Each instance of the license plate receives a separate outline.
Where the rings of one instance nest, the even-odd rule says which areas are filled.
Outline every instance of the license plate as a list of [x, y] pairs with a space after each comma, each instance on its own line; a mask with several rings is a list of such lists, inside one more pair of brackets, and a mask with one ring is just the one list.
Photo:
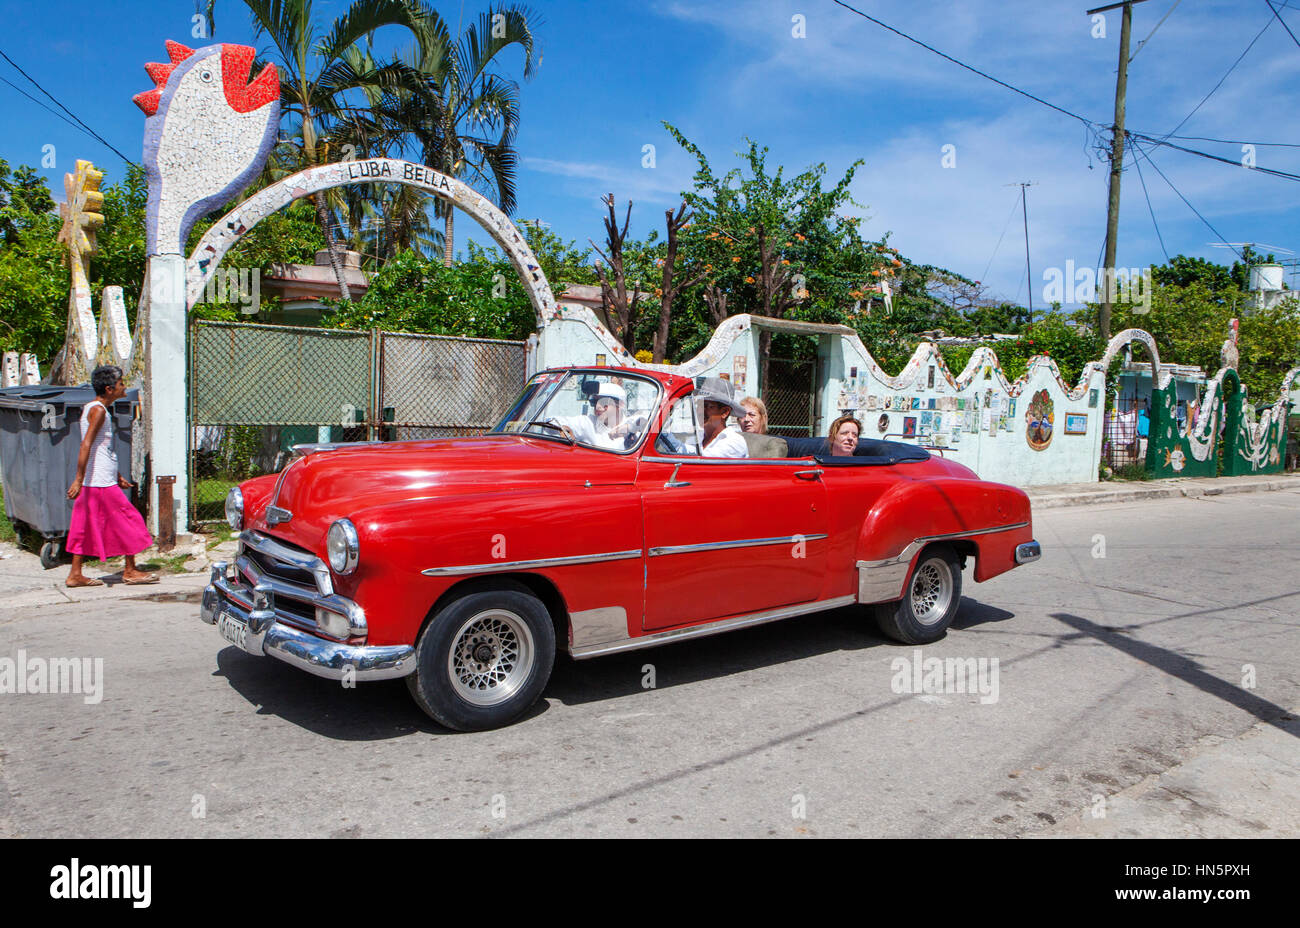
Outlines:
[[236, 645], [242, 649], [246, 649], [246, 642], [248, 631], [247, 623], [235, 616], [227, 612], [222, 612], [218, 618], [217, 624], [220, 634], [228, 641]]

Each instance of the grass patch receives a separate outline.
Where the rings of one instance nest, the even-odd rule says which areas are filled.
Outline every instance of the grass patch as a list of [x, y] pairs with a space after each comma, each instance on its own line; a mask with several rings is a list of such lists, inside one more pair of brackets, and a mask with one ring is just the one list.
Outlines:
[[16, 543], [18, 539], [17, 533], [14, 527], [4, 513], [3, 502], [3, 490], [0, 486], [0, 541], [12, 543]]
[[1115, 468], [1111, 479], [1117, 480], [1134, 481], [1144, 481], [1148, 479], [1147, 473], [1143, 464], [1134, 463]]
[[194, 523], [202, 523], [225, 522], [225, 499], [230, 489], [239, 486], [242, 480], [231, 479], [203, 478], [194, 482]]

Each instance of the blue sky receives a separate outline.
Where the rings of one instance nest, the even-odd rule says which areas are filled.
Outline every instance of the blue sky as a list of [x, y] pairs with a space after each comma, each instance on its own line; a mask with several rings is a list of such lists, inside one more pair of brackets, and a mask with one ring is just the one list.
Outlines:
[[[1045, 270], [1097, 265], [1104, 234], [1107, 171], [1082, 124], [976, 76], [826, 0], [543, 2], [534, 3], [543, 58], [536, 77], [523, 85], [518, 218], [542, 218], [564, 239], [600, 239], [603, 193], [634, 201], [633, 236], [648, 233], [689, 184], [695, 163], [664, 131], [660, 121], [670, 120], [724, 169], [750, 137], [771, 148], [769, 162], [795, 170], [823, 161], [834, 179], [856, 158], [866, 159], [852, 186], [871, 238], [890, 232], [892, 244], [914, 261], [945, 266], [989, 285], [991, 295], [1025, 301], [1024, 241], [1015, 183], [1027, 180], [1035, 307], [1042, 307]], [[1262, 29], [1248, 55], [1176, 134], [1246, 142], [1300, 143], [1293, 121], [1285, 118], [1300, 89], [1300, 48], [1263, 0], [1184, 0], [1134, 58], [1129, 71], [1128, 127], [1157, 137], [1171, 131], [1217, 83]], [[191, 44], [192, 2], [6, 2], [0, 49], [127, 156], [139, 161], [144, 117], [129, 98], [151, 86], [142, 64], [162, 59], [166, 37]], [[1120, 12], [1106, 13], [1105, 38], [1095, 37], [1086, 2], [861, 0], [858, 8], [992, 75], [1103, 125], [1111, 121]], [[1189, 202], [1230, 242], [1257, 241], [1300, 251], [1300, 183], [1166, 149], [1152, 152], [1154, 162]], [[124, 165], [111, 151], [0, 83], [0, 158], [39, 167], [47, 144], [54, 146], [55, 167], [43, 170], [57, 196], [75, 158], [90, 158], [116, 181]], [[1227, 261], [1233, 256], [1147, 162], [1141, 164], [1151, 207], [1168, 251]], [[1137, 267], [1164, 260], [1138, 174], [1130, 165], [1124, 176], [1118, 265]], [[215, 41], [255, 44], [243, 3], [218, 0]], [[1174, 5], [1174, 0], [1149, 0], [1134, 7], [1134, 47]], [[1257, 147], [1257, 165], [1300, 174], [1300, 147]], [[1242, 144], [1181, 140], [1182, 145], [1238, 161]], [[475, 17], [486, 3], [435, 3], [446, 20]], [[1280, 17], [1300, 36], [1300, 2], [1290, 0]], [[0, 77], [42, 96], [2, 59]], [[331, 20], [345, 4], [317, 1], [316, 16]], [[645, 145], [655, 145], [655, 167], [642, 167]], [[955, 146], [955, 168], [942, 166], [945, 145]], [[403, 42], [402, 36], [384, 34], [379, 46]]]

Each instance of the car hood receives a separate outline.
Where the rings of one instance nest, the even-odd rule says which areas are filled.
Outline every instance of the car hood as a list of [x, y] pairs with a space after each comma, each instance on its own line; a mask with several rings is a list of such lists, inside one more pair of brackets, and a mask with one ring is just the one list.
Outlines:
[[[634, 483], [638, 461], [634, 455], [619, 455], [552, 440], [514, 435], [489, 435], [477, 437], [365, 444], [312, 451], [294, 461], [280, 477], [278, 490], [267, 502], [293, 514], [289, 520], [273, 527], [274, 534], [312, 546], [332, 521], [372, 507], [402, 501], [454, 495], [503, 493], [523, 489], [538, 490]], [[265, 509], [254, 516], [265, 527]]]

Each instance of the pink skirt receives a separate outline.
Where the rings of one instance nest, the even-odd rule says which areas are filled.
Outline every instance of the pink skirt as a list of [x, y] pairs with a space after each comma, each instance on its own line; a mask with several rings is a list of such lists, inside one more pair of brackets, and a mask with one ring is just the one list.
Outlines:
[[75, 500], [65, 547], [68, 552], [102, 560], [121, 555], [135, 555], [152, 546], [153, 539], [138, 511], [133, 507], [120, 486], [83, 487]]

